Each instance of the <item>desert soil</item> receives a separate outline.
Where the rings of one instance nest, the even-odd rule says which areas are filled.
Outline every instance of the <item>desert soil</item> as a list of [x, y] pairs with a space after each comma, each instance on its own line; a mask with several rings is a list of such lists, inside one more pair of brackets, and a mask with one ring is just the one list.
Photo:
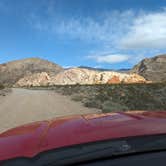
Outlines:
[[5, 96], [1, 96], [0, 99], [0, 133], [8, 129], [24, 124], [31, 122], [50, 119], [53, 118], [63, 116], [73, 115], [80, 114], [96, 113], [101, 112], [101, 111], [97, 109], [84, 107], [81, 103], [72, 101], [69, 97], [61, 95], [52, 91], [46, 90], [35, 90], [21, 89], [13, 88], [11, 93], [10, 93]]

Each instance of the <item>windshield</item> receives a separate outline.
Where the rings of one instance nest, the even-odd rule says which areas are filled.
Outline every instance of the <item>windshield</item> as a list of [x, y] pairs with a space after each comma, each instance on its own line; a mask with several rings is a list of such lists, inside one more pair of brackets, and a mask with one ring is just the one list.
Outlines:
[[140, 136], [146, 136], [166, 134], [166, 31], [166, 3], [162, 0], [133, 0], [40, 0], [0, 0], [0, 161], [13, 158], [22, 157], [33, 157], [44, 151], [91, 142]]

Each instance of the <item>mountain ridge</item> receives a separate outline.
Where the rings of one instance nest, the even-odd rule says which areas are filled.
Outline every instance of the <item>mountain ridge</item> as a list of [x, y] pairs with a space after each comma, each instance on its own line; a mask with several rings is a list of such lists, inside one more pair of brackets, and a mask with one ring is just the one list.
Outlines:
[[126, 69], [124, 68], [115, 70], [113, 69], [97, 68], [86, 66], [78, 66], [78, 68], [86, 69], [98, 71], [109, 71], [122, 72], [128, 72], [130, 70], [132, 69]]
[[11, 86], [15, 85], [24, 86], [28, 85], [37, 86], [41, 86], [63, 84], [97, 84], [110, 83], [108, 84], [115, 83], [140, 83], [159, 82], [166, 81], [166, 54], [160, 55], [150, 58], [146, 58], [141, 61], [130, 70], [126, 69], [120, 70], [98, 69], [90, 67], [83, 66], [70, 68], [66, 69], [63, 68], [59, 65], [53, 62], [43, 59], [35, 57], [18, 60], [10, 61], [6, 63], [0, 64], [0, 84]]
[[59, 72], [63, 70], [64, 69], [60, 66], [54, 63], [47, 60], [46, 60], [39, 58], [25, 58], [25, 59], [10, 61], [6, 63], [0, 64], [0, 84], [5, 84], [3, 85], [11, 86], [16, 83], [19, 79], [32, 74], [37, 73], [43, 72], [47, 72], [52, 75], [56, 75]]
[[155, 82], [166, 82], [166, 54], [162, 54], [162, 55], [155, 56], [151, 58], [146, 58], [142, 60], [137, 64], [130, 70], [131, 73], [135, 73], [140, 75], [147, 79], [147, 80]]

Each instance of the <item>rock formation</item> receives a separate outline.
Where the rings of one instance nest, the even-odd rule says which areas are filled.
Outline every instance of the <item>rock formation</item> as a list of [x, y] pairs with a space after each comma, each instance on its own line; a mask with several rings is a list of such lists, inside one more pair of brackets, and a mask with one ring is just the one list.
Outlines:
[[46, 72], [50, 75], [54, 76], [59, 72], [63, 70], [60, 66], [54, 63], [50, 62], [49, 61], [37, 58], [28, 58], [26, 59], [9, 62], [4, 64], [0, 64], [0, 84], [11, 86], [17, 82], [20, 79], [27, 76], [30, 76], [36, 73]]
[[25, 77], [20, 79], [15, 85], [17, 88], [17, 86], [21, 87], [25, 87], [29, 86], [27, 87], [36, 86], [48, 86], [51, 78], [50, 77], [46, 72], [43, 72], [39, 73], [33, 74], [29, 76], [27, 76]]
[[79, 68], [70, 68], [72, 69], [65, 70], [59, 73], [55, 76], [51, 76], [47, 73], [43, 72], [42, 73], [34, 74], [31, 76], [27, 76], [19, 80], [16, 84], [16, 86], [43, 86], [48, 85], [46, 86], [53, 85], [63, 85], [82, 84], [105, 84], [124, 83], [146, 83], [146, 81], [143, 77], [136, 74], [128, 74], [115, 72], [109, 71], [102, 72]]
[[153, 82], [166, 82], [166, 54], [162, 55], [156, 56], [152, 58], [147, 58], [142, 60], [141, 62], [134, 66], [132, 70], [131, 69], [131, 73], [136, 73], [142, 76], [146, 79]]

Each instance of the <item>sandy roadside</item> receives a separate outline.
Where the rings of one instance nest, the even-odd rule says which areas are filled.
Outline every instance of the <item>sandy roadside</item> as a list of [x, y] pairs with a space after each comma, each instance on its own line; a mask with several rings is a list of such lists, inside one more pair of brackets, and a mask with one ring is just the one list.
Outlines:
[[14, 88], [10, 94], [9, 92], [7, 96], [0, 96], [0, 132], [2, 132], [8, 129], [24, 124], [31, 122], [50, 119], [53, 118], [63, 116], [80, 114], [95, 113], [99, 112], [101, 111], [93, 108], [92, 109], [84, 107], [81, 103], [70, 100], [69, 97], [61, 95], [52, 91], [42, 90], [34, 90], [20, 89]]

